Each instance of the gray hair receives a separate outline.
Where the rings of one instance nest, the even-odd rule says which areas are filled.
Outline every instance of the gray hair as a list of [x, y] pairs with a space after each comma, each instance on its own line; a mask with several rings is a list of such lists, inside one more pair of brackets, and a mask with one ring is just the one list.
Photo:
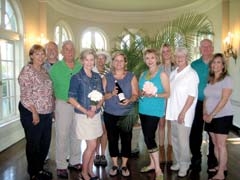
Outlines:
[[62, 45], [62, 49], [64, 49], [66, 45], [71, 45], [74, 49], [74, 45], [72, 41], [71, 40], [67, 40], [63, 42]]

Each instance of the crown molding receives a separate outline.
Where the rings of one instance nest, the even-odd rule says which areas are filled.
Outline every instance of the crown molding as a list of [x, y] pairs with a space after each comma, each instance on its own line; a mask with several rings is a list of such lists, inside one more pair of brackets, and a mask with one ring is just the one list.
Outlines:
[[176, 8], [162, 10], [156, 11], [139, 11], [129, 12], [100, 10], [83, 7], [66, 1], [67, 0], [38, 0], [43, 1], [47, 3], [54, 9], [58, 12], [66, 15], [72, 17], [79, 19], [84, 20], [103, 23], [154, 23], [166, 21], [174, 18], [185, 12], [195, 12], [202, 13], [206, 12], [222, 2], [222, 0], [199, 0], [187, 5]]

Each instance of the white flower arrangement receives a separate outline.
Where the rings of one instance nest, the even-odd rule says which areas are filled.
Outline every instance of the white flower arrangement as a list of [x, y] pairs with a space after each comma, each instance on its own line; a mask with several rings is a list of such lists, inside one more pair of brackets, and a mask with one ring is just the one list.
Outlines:
[[91, 105], [97, 105], [97, 104], [101, 99], [102, 101], [103, 96], [102, 93], [96, 90], [92, 90], [88, 95], [88, 99], [89, 97], [91, 101]]
[[152, 82], [148, 81], [146, 81], [143, 86], [143, 91], [147, 94], [151, 95], [155, 95], [157, 92], [157, 88]]

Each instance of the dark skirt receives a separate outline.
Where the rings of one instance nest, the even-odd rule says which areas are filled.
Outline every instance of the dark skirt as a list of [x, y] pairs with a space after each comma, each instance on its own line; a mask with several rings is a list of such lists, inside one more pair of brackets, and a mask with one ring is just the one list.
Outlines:
[[213, 118], [211, 122], [212, 123], [205, 123], [205, 131], [214, 133], [219, 134], [228, 134], [232, 126], [233, 118], [233, 116], [225, 116], [223, 117]]

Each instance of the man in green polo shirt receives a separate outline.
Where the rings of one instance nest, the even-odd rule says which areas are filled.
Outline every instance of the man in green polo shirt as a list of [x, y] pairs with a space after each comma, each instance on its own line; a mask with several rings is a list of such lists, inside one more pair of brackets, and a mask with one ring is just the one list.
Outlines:
[[[50, 71], [50, 75], [53, 82], [54, 91], [56, 100], [55, 114], [56, 122], [56, 158], [57, 172], [57, 176], [61, 178], [68, 178], [68, 174], [67, 167], [73, 167], [80, 170], [80, 141], [75, 138], [71, 133], [73, 132], [73, 120], [74, 110], [72, 106], [67, 102], [68, 98], [68, 93], [70, 82], [72, 75], [76, 74], [81, 68], [81, 64], [77, 61], [75, 61], [75, 49], [72, 41], [68, 40], [63, 43], [62, 50], [63, 60], [58, 62], [53, 65]], [[69, 166], [66, 160], [70, 155]]]

